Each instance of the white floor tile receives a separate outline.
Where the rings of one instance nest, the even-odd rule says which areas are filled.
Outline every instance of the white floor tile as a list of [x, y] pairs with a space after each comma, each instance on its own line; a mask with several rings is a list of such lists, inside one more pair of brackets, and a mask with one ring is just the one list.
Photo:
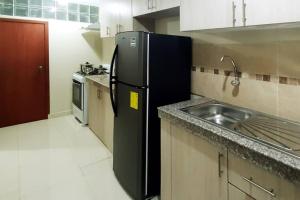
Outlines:
[[112, 168], [112, 155], [96, 136], [86, 127], [81, 126], [72, 116], [64, 117], [34, 122], [0, 129], [0, 200], [106, 200], [131, 200], [119, 184], [114, 175]]
[[119, 184], [116, 178], [112, 169], [112, 158], [110, 158], [82, 168], [85, 177], [89, 185], [92, 189], [96, 199], [111, 200], [130, 200], [130, 198], [122, 188]]

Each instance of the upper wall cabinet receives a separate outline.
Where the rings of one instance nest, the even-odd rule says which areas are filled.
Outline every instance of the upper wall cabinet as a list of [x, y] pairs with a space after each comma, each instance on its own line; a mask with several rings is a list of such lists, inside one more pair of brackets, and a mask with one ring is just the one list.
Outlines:
[[283, 23], [296, 22], [300, 22], [300, 11], [299, 13], [300, 1], [298, 0], [244, 0], [240, 0], [240, 6], [242, 10], [242, 14], [241, 18], [244, 22], [245, 26], [257, 25], [270, 24]]
[[143, 15], [163, 10], [180, 6], [180, 0], [132, 0], [132, 9], [133, 15], [134, 17]]
[[231, 0], [182, 0], [180, 10], [180, 25], [182, 31], [199, 30], [207, 29], [224, 28], [230, 27], [234, 26], [236, 22], [234, 21], [235, 15], [234, 17], [234, 12], [236, 8], [236, 3]]
[[300, 21], [300, 12], [297, 10], [300, 6], [300, 0], [289, 0], [285, 1], [281, 0], [209, 0], [181, 0], [180, 15], [180, 25], [182, 31], [199, 30], [222, 28], [228, 28], [245, 26], [262, 25], [281, 23], [298, 22]]
[[117, 33], [127, 31], [131, 31], [133, 27], [133, 23], [131, 9], [131, 0], [101, 0], [100, 5], [100, 36], [103, 37], [114, 37]]

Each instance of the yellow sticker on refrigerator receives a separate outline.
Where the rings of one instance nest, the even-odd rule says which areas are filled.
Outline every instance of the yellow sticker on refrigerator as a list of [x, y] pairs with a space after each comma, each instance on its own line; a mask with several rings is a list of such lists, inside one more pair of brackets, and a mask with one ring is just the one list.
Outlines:
[[136, 110], [138, 110], [138, 99], [139, 97], [137, 92], [130, 91], [130, 107]]

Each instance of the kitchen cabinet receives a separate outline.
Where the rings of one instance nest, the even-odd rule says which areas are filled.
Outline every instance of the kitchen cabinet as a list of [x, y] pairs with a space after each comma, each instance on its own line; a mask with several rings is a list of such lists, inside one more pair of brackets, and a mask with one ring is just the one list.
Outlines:
[[169, 123], [162, 121], [161, 142], [162, 158], [161, 166], [162, 170], [161, 175], [162, 182], [161, 187], [161, 200], [180, 200], [184, 199], [189, 200], [201, 200], [214, 199], [223, 200], [227, 199], [227, 153], [226, 149], [221, 149], [209, 143], [205, 140], [197, 136], [185, 129]]
[[[239, 194], [233, 187], [229, 187], [229, 200], [253, 199], [260, 200], [272, 199], [275, 200], [294, 200], [299, 199], [300, 191], [300, 185], [298, 185], [283, 179], [257, 166], [230, 153], [228, 155], [228, 179], [230, 184], [237, 189], [244, 192]], [[243, 198], [239, 198], [242, 196]]]
[[113, 127], [114, 115], [111, 106], [110, 100], [109, 89], [108, 88], [97, 83], [92, 81], [89, 81], [89, 87], [88, 110], [88, 121], [89, 127], [104, 144], [112, 153], [113, 147]]
[[114, 37], [117, 33], [127, 31], [132, 31], [133, 27], [133, 22], [131, 8], [131, 0], [101, 0], [100, 5], [100, 35], [102, 38], [107, 37]]
[[171, 184], [172, 170], [171, 172], [172, 165], [171, 152], [171, 125], [169, 121], [165, 120], [161, 120], [161, 200], [170, 200], [172, 199]]
[[221, 0], [182, 0], [180, 8], [180, 25], [181, 31], [200, 30], [206, 29], [225, 28], [231, 27], [235, 26], [236, 21], [235, 23], [234, 19], [236, 18], [234, 14], [237, 10], [237, 1]]
[[134, 17], [147, 14], [150, 13], [164, 10], [180, 6], [180, 0], [132, 0], [132, 9], [133, 15]]
[[282, 23], [295, 22], [300, 21], [300, 13], [299, 11], [300, 1], [296, 0], [289, 0], [285, 1], [281, 0], [273, 1], [275, 0], [240, 0], [239, 5], [240, 9], [242, 9], [242, 16], [238, 17], [242, 20], [245, 20], [244, 26], [271, 24]]
[[300, 1], [296, 0], [281, 1], [267, 0], [181, 0], [180, 13], [181, 13], [180, 22], [181, 31], [199, 30], [223, 28], [227, 28], [247, 26], [262, 25], [295, 22], [300, 22], [300, 13], [298, 9], [300, 5]]

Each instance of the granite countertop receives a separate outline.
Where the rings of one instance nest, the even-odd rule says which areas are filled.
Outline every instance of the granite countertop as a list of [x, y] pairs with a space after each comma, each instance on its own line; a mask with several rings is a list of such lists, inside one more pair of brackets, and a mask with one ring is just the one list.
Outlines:
[[237, 134], [225, 128], [220, 127], [201, 119], [192, 116], [180, 110], [182, 108], [200, 104], [213, 100], [202, 96], [201, 98], [194, 99], [174, 104], [161, 107], [158, 108], [159, 117], [163, 119], [167, 119], [179, 125], [191, 130], [194, 134], [199, 136], [218, 146], [226, 147], [228, 151], [250, 161], [252, 163], [262, 167], [280, 176], [293, 182], [300, 183], [300, 159], [294, 156], [281, 151], [248, 138]]
[[109, 77], [106, 73], [106, 75], [94, 75], [86, 76], [87, 79], [97, 83], [106, 87], [109, 88]]

